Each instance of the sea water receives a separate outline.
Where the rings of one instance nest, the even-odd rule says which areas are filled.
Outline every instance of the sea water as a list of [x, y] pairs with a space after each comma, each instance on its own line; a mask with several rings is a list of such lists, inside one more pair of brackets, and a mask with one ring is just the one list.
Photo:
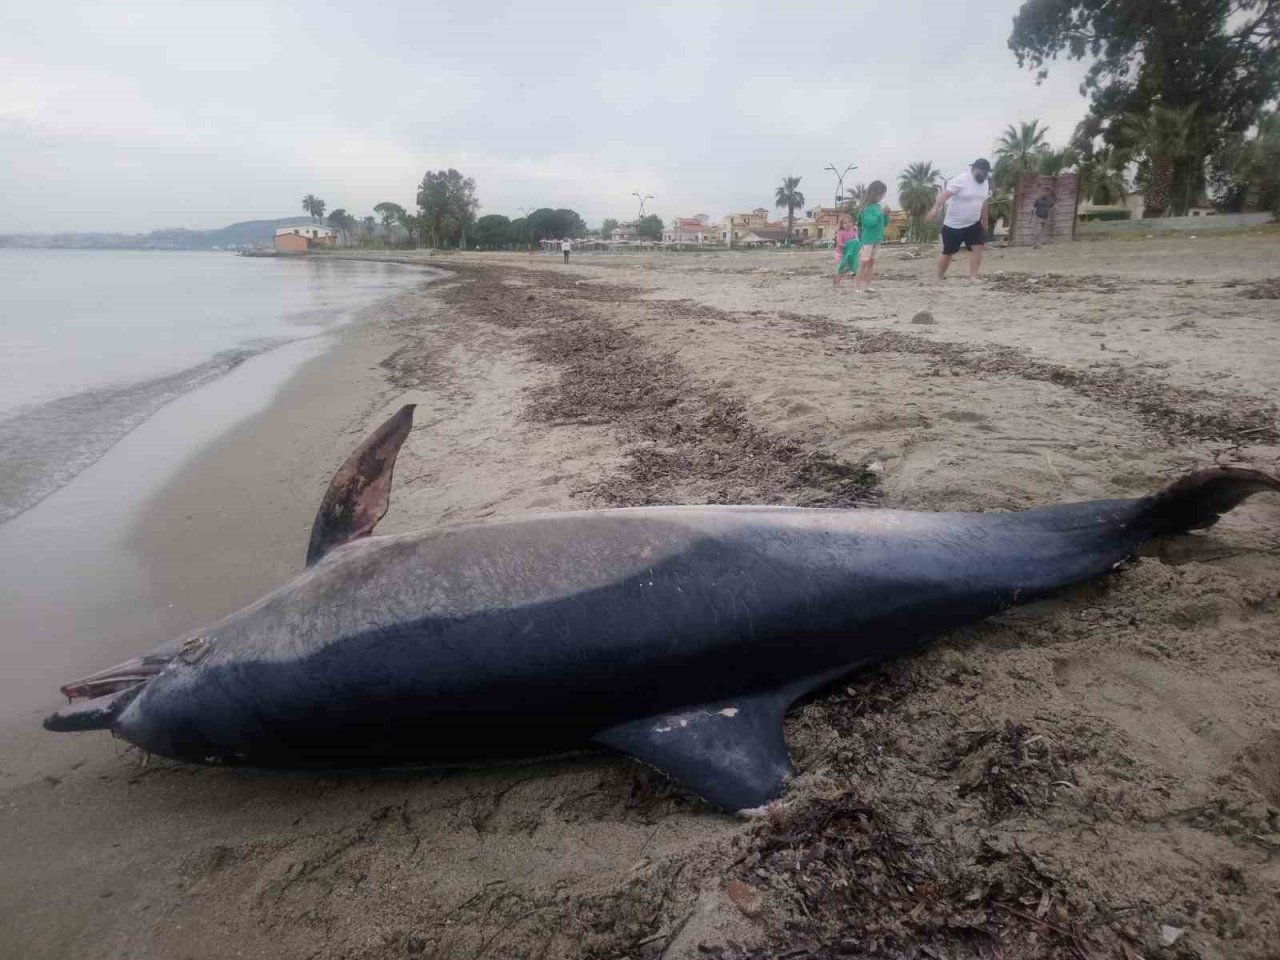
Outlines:
[[418, 285], [427, 279], [422, 269], [398, 264], [309, 258], [247, 258], [219, 252], [186, 252], [0, 249], [0, 523], [35, 504], [103, 455], [114, 443], [179, 395], [221, 377], [252, 356], [288, 342], [328, 332], [377, 299]]

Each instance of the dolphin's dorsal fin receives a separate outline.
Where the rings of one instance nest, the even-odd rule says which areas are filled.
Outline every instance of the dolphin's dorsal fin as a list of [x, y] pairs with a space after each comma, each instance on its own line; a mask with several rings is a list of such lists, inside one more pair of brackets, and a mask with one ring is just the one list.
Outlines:
[[783, 720], [792, 698], [788, 693], [768, 692], [656, 715], [614, 727], [593, 737], [594, 741], [625, 753], [677, 779], [705, 799], [734, 813], [760, 808], [778, 795], [792, 769], [783, 734]]
[[314, 564], [335, 547], [370, 534], [389, 507], [393, 470], [398, 453], [412, 426], [414, 404], [403, 407], [365, 440], [335, 474], [320, 505], [313, 525], [306, 560], [307, 567]]

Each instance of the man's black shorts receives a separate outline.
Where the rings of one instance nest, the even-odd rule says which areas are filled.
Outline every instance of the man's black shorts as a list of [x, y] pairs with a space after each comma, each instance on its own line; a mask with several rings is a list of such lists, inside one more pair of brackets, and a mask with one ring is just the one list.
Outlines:
[[986, 234], [983, 225], [980, 221], [966, 227], [960, 228], [954, 228], [943, 225], [941, 233], [943, 245], [943, 255], [953, 255], [958, 252], [962, 245], [971, 250], [975, 246], [986, 245]]

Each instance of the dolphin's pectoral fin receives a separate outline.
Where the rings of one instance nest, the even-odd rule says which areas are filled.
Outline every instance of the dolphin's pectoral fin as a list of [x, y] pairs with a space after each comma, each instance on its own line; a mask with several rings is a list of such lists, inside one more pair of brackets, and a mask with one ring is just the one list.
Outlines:
[[792, 770], [781, 725], [791, 699], [785, 695], [768, 693], [708, 704], [634, 721], [607, 730], [593, 737], [596, 742], [628, 754], [677, 779], [705, 799], [735, 813], [760, 807], [776, 797]]
[[406, 405], [371, 434], [346, 461], [333, 477], [315, 517], [306, 559], [306, 566], [314, 564], [333, 548], [355, 539], [369, 535], [388, 509], [393, 471], [398, 453], [412, 426], [414, 405]]

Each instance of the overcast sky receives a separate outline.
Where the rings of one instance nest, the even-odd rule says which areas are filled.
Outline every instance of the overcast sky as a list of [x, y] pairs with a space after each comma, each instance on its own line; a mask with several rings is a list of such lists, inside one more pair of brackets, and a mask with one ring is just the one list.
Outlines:
[[0, 6], [0, 233], [73, 230], [139, 231], [168, 226], [212, 228], [240, 220], [298, 215], [305, 192], [362, 216], [383, 199], [411, 206], [424, 170], [453, 166], [476, 179], [483, 212], [518, 216], [520, 206], [572, 207], [595, 227], [603, 217], [634, 217], [633, 190], [655, 195], [646, 209], [667, 218], [704, 212], [715, 216], [772, 204], [773, 189], [785, 174], [800, 175], [808, 202], [830, 201], [836, 181], [825, 165], [859, 164], [851, 180], [894, 179], [907, 162], [930, 159], [950, 175], [984, 154], [1007, 123], [1036, 117], [1049, 124], [1055, 146], [1065, 142], [1086, 105], [1077, 90], [1082, 64], [1059, 64], [1042, 86], [1015, 63], [1006, 43], [1018, 0], [993, 0], [978, 7], [953, 0], [770, 3], [627, 0], [313, 3], [112, 0], [101, 4], [8, 0]]

